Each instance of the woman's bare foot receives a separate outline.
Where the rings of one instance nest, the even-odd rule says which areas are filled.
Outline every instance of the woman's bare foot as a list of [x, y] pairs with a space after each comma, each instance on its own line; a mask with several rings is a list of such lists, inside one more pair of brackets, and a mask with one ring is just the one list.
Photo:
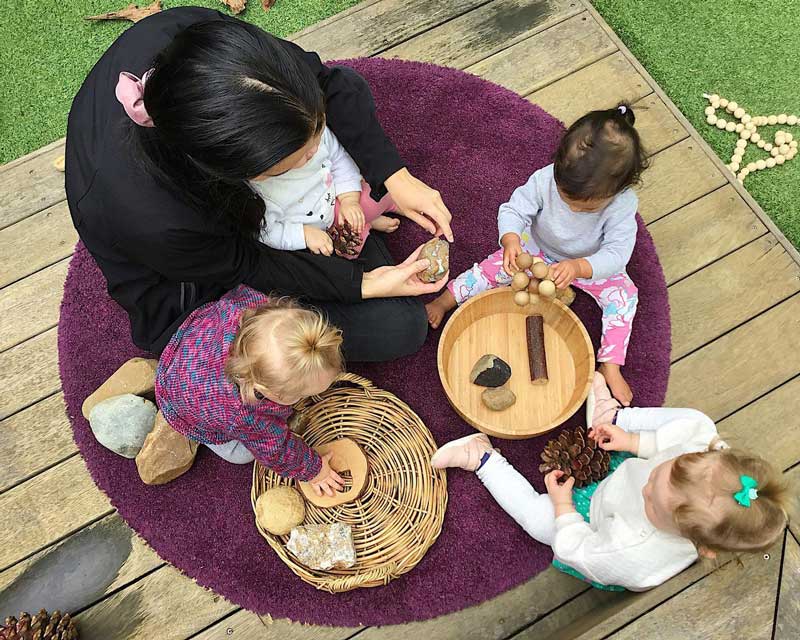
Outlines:
[[620, 366], [616, 364], [608, 362], [604, 362], [600, 364], [599, 370], [603, 375], [612, 394], [623, 406], [630, 406], [633, 396], [631, 389], [621, 373]]
[[448, 289], [445, 289], [443, 293], [433, 301], [425, 305], [426, 311], [430, 325], [434, 329], [439, 327], [445, 314], [457, 306], [456, 300]]
[[391, 233], [397, 230], [400, 224], [400, 220], [396, 218], [380, 215], [370, 223], [371, 227], [377, 231], [387, 233]]

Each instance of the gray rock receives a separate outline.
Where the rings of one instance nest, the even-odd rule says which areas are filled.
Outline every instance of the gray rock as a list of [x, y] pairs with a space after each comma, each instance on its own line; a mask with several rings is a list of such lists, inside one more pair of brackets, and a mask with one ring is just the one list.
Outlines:
[[504, 386], [496, 388], [488, 388], [484, 390], [481, 397], [484, 405], [491, 410], [496, 411], [502, 411], [513, 405], [516, 401], [516, 396], [508, 387]]
[[486, 354], [479, 359], [474, 366], [470, 374], [470, 379], [472, 383], [486, 387], [499, 387], [506, 383], [511, 376], [511, 368], [507, 363], [497, 356], [492, 354]]
[[131, 394], [125, 394], [109, 398], [95, 405], [90, 413], [89, 422], [95, 436], [100, 443], [107, 448], [127, 458], [135, 458], [144, 444], [145, 438], [154, 426], [157, 410], [156, 405], [147, 399]]

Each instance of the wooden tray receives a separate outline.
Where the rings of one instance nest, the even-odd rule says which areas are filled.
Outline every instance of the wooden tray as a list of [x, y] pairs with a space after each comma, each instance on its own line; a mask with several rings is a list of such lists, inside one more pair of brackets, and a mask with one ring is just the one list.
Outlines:
[[[595, 369], [594, 349], [585, 327], [576, 315], [558, 300], [540, 302], [521, 307], [513, 303], [513, 291], [507, 287], [486, 291], [467, 301], [452, 315], [443, 330], [438, 349], [438, 368], [441, 381], [449, 401], [462, 418], [480, 431], [499, 438], [518, 439], [535, 436], [551, 430], [572, 416], [586, 399]], [[518, 398], [512, 407], [500, 412], [491, 411], [481, 403], [481, 394], [484, 388], [471, 383], [468, 376], [474, 364], [483, 354], [492, 353], [504, 359], [512, 367], [512, 376], [507, 384]], [[526, 341], [525, 318], [532, 314], [542, 314], [545, 324], [545, 343], [548, 365], [549, 383], [537, 385], [531, 384]]]

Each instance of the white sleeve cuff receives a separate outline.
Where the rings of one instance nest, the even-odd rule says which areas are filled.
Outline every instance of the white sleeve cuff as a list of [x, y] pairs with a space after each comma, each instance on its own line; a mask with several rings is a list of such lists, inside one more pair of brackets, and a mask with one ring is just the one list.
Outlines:
[[652, 458], [657, 452], [656, 431], [638, 431], [639, 439], [639, 443], [637, 456], [641, 458]]
[[585, 523], [585, 521], [579, 512], [570, 512], [557, 517], [555, 521], [556, 530], [557, 532], [569, 526], [579, 523]]
[[356, 178], [346, 180], [336, 181], [334, 183], [334, 188], [336, 197], [344, 193], [355, 192], [362, 192], [362, 184], [360, 176]]

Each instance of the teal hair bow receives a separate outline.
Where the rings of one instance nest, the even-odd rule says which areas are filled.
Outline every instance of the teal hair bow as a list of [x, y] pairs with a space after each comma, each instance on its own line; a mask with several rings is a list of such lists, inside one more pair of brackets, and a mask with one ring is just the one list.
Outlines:
[[742, 485], [742, 489], [734, 494], [734, 498], [739, 505], [746, 507], [750, 507], [751, 501], [758, 498], [757, 487], [757, 481], [751, 477], [746, 475], [740, 475], [740, 481]]

